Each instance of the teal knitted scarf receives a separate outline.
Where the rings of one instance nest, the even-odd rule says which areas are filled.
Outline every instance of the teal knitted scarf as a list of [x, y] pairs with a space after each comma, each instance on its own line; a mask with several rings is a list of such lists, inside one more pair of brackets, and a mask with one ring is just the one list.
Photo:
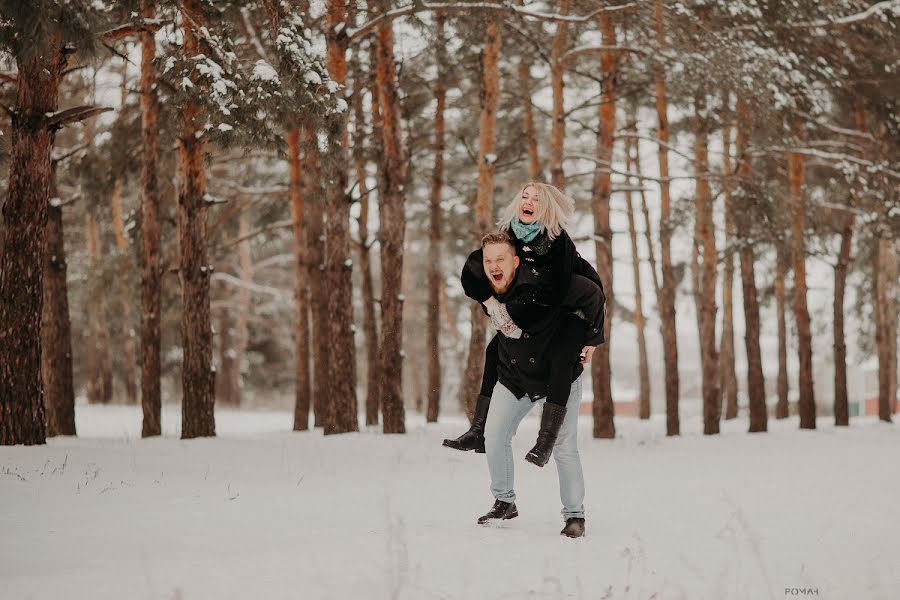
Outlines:
[[524, 224], [519, 221], [518, 217], [514, 216], [510, 224], [513, 232], [518, 239], [525, 243], [531, 242], [539, 233], [542, 227], [541, 222], [537, 221], [530, 224]]

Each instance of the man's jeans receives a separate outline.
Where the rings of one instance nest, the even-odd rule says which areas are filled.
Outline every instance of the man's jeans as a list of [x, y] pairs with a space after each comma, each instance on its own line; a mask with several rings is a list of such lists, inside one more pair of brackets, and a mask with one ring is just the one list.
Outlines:
[[[511, 441], [521, 421], [536, 403], [542, 406], [545, 400], [534, 402], [526, 395], [519, 401], [503, 384], [497, 383], [492, 394], [485, 430], [486, 455], [491, 479], [491, 491], [495, 498], [507, 502], [515, 502], [514, 481], [514, 463]], [[557, 465], [561, 498], [563, 505], [562, 513], [565, 518], [584, 517], [583, 499], [585, 494], [583, 473], [577, 445], [577, 422], [582, 388], [580, 378], [572, 384], [567, 403], [567, 411], [552, 453]]]

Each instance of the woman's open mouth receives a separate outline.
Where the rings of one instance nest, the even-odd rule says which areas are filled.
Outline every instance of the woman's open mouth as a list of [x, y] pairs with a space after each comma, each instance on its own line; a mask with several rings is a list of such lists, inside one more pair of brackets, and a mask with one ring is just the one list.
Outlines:
[[535, 214], [534, 213], [533, 209], [529, 208], [522, 208], [522, 214], [528, 216], [532, 216]]

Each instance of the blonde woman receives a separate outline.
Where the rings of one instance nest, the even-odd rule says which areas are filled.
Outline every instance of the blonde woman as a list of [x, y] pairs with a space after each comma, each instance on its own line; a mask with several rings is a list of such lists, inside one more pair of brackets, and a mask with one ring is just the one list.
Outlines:
[[[522, 349], [523, 356], [509, 358], [513, 366], [498, 374], [498, 337], [487, 347], [483, 380], [470, 429], [455, 440], [444, 440], [444, 445], [455, 449], [485, 452], [484, 430], [492, 393], [498, 380], [518, 398], [546, 398], [539, 441], [525, 459], [543, 467], [549, 459], [558, 429], [564, 415], [570, 388], [590, 360], [595, 346], [603, 342], [603, 305], [602, 284], [594, 268], [579, 255], [565, 228], [574, 210], [574, 201], [554, 186], [537, 182], [526, 183], [503, 211], [499, 226], [509, 237], [517, 255], [514, 279], [504, 288], [499, 287], [504, 276], [503, 269], [487, 263], [483, 248], [471, 253], [460, 275], [466, 294], [483, 305], [499, 335], [514, 339], [524, 338], [523, 342], [514, 346]], [[554, 316], [554, 310], [577, 315], [554, 333], [555, 338], [549, 345], [552, 354], [549, 358], [551, 378], [548, 385], [546, 377], [530, 377], [529, 364], [535, 364], [538, 354], [545, 354], [546, 343], [536, 350], [529, 340], [544, 337], [541, 326]], [[589, 298], [589, 306], [599, 297], [599, 310], [585, 309], [584, 298]]]

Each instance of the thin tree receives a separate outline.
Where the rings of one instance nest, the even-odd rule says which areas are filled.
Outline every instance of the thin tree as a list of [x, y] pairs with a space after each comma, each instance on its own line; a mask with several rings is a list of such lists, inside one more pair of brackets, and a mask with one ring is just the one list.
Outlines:
[[[379, 388], [383, 418], [384, 433], [405, 433], [405, 413], [402, 388], [403, 354], [403, 305], [405, 298], [402, 292], [403, 255], [405, 231], [405, 190], [408, 168], [408, 152], [402, 137], [402, 125], [396, 80], [393, 41], [392, 21], [385, 19], [379, 24], [376, 40], [376, 67], [384, 150], [382, 155], [386, 182], [380, 196], [379, 213], [381, 227], [379, 232], [382, 282], [381, 305], [380, 374], [382, 378]], [[383, 15], [388, 11], [388, 1], [381, 0], [380, 8]]]
[[[594, 397], [592, 409], [594, 421], [593, 434], [595, 438], [615, 438], [614, 409], [612, 396], [610, 358], [610, 335], [615, 303], [613, 283], [612, 236], [610, 221], [611, 170], [616, 127], [616, 92], [618, 55], [614, 52], [603, 52], [601, 60], [601, 72], [602, 90], [599, 112], [600, 125], [596, 142], [596, 166], [593, 178], [592, 210], [594, 219], [595, 241], [598, 274], [603, 282], [607, 301], [607, 312], [604, 326], [606, 343], [597, 348], [592, 363], [592, 374]], [[604, 46], [616, 46], [616, 34], [612, 18], [609, 14], [601, 14], [598, 18]]]
[[[161, 298], [162, 276], [160, 264], [159, 192], [157, 176], [159, 161], [159, 127], [158, 123], [159, 105], [156, 68], [153, 64], [156, 53], [155, 33], [149, 30], [141, 32], [141, 137], [142, 141], [141, 164], [142, 257], [141, 274], [141, 329], [140, 338], [141, 372], [142, 437], [161, 435], [160, 345], [161, 341]], [[144, 0], [141, 12], [143, 18], [148, 20], [156, 17], [156, 0]]]
[[[734, 419], [737, 415], [737, 382], [735, 368], [733, 314], [734, 250], [736, 232], [734, 203], [732, 195], [733, 169], [731, 155], [731, 123], [725, 123], [722, 128], [723, 158], [722, 168], [725, 221], [725, 237], [723, 279], [723, 327], [719, 355], [719, 382], [720, 392], [725, 408], [725, 419]], [[729, 114], [730, 94], [726, 92], [723, 95], [724, 113]]]
[[426, 332], [426, 344], [429, 354], [427, 380], [427, 407], [426, 418], [427, 422], [436, 422], [439, 417], [441, 385], [440, 308], [440, 295], [442, 284], [442, 225], [441, 202], [444, 174], [446, 85], [444, 81], [447, 69], [445, 17], [440, 11], [436, 16], [435, 60], [437, 73], [434, 85], [434, 93], [436, 101], [433, 150], [434, 154], [434, 166], [432, 171], [429, 222], [428, 310]]
[[[804, 188], [804, 176], [805, 156], [797, 152], [789, 152], [788, 157], [788, 165], [790, 189], [792, 223], [791, 227], [792, 249], [792, 265], [794, 273], [794, 314], [797, 327], [799, 371], [799, 401], [800, 427], [804, 429], [814, 429], [816, 425], [816, 409], [813, 384], [811, 327], [806, 295], [807, 287], [805, 262], [806, 258], [805, 237], [804, 231], [806, 206]], [[795, 125], [795, 132], [799, 137], [802, 132], [800, 125]]]
[[[665, 75], [661, 65], [656, 63], [654, 70], [658, 127], [657, 133], [660, 186], [660, 254], [662, 281], [659, 303], [664, 356], [666, 403], [666, 430], [668, 436], [680, 435], [680, 424], [678, 411], [679, 391], [678, 356], [675, 304], [677, 283], [673, 266], [671, 251], [672, 223], [668, 160], [668, 148], [670, 137], [668, 117], [668, 102]], [[666, 51], [666, 44], [663, 20], [662, 0], [653, 0], [653, 18], [657, 45], [661, 53]]]
[[[638, 249], [638, 237], [636, 228], [631, 186], [631, 178], [630, 174], [626, 183], [625, 196], [632, 255], [632, 268], [635, 291], [634, 322], [637, 333], [639, 364], [639, 418], [644, 419], [650, 419], [650, 391], [649, 370], [645, 332], [645, 322], [642, 297], [642, 289], [640, 269], [640, 257]], [[632, 138], [625, 141], [626, 161], [626, 172], [632, 173], [634, 160], [631, 153], [639, 154], [638, 142]]]
[[875, 286], [876, 343], [878, 362], [879, 399], [878, 406], [879, 420], [892, 423], [892, 416], [897, 403], [897, 308], [894, 296], [898, 274], [898, 263], [894, 241], [883, 228], [879, 228], [876, 239], [875, 266], [876, 281]]
[[[484, 47], [482, 55], [481, 92], [481, 108], [479, 120], [479, 144], [477, 156], [478, 174], [473, 235], [476, 240], [492, 229], [493, 181], [496, 168], [494, 151], [496, 140], [496, 123], [500, 92], [500, 77], [499, 60], [502, 43], [500, 25], [496, 16], [490, 15], [485, 19], [484, 32]], [[482, 375], [486, 342], [486, 320], [479, 305], [473, 304], [471, 308], [471, 318], [472, 328], [465, 371], [460, 387], [460, 404], [466, 407], [468, 415], [472, 414]]]
[[[566, 118], [564, 100], [564, 63], [562, 59], [566, 49], [569, 23], [562, 19], [557, 22], [551, 53], [551, 86], [553, 99], [549, 165], [551, 174], [551, 184], [563, 190], [567, 184], [563, 167], [563, 161]], [[559, 0], [557, 14], [565, 16], [569, 14], [569, 0]]]

